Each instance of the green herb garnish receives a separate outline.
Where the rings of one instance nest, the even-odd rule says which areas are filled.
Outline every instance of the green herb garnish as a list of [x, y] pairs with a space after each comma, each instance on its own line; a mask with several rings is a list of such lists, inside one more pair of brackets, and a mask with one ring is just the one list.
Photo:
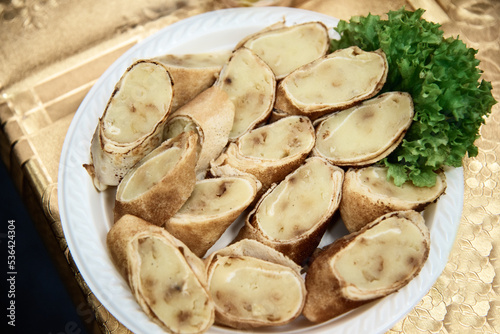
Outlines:
[[415, 115], [414, 120], [402, 142], [389, 156], [382, 161], [388, 168], [388, 177], [393, 178], [395, 185], [401, 185], [410, 179], [415, 186], [434, 186], [436, 179], [436, 172], [444, 166], [461, 167], [462, 159], [466, 154], [472, 157], [477, 155], [478, 151], [473, 142], [479, 137], [479, 128], [496, 102], [491, 93], [491, 83], [480, 78], [482, 71], [478, 68], [479, 62], [475, 57], [477, 50], [468, 47], [458, 38], [444, 38], [440, 25], [422, 19], [423, 10], [409, 11], [403, 9], [389, 12], [387, 20], [381, 20], [380, 16], [353, 17], [349, 22], [340, 21], [336, 30], [341, 36], [340, 40], [331, 40], [331, 51], [355, 45], [366, 51], [381, 49], [386, 53], [389, 66], [388, 78], [383, 91], [404, 91], [410, 93], [414, 99]]

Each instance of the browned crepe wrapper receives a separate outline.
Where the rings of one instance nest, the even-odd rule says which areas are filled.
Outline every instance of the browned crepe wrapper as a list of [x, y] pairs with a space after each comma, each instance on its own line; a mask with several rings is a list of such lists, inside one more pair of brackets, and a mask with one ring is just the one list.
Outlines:
[[[288, 75], [278, 84], [274, 108], [280, 113], [292, 115], [304, 115], [314, 119], [333, 112], [349, 108], [363, 100], [373, 97], [380, 91], [386, 81], [388, 66], [385, 54], [381, 51], [366, 52], [355, 46], [336, 51], [303, 66], [297, 69]], [[296, 87], [299, 92], [316, 90], [315, 96], [319, 94], [320, 88], [328, 90], [322, 96], [326, 101], [315, 100], [310, 102], [303, 101], [295, 89]], [[377, 62], [372, 62], [377, 69], [375, 73], [362, 69], [362, 65], [356, 62], [367, 54], [378, 57]], [[321, 68], [320, 66], [326, 63], [335, 64], [338, 59], [344, 59], [348, 57], [357, 63], [351, 68], [346, 64]], [[330, 102], [329, 96], [335, 96], [336, 92], [346, 91], [345, 87], [349, 87], [350, 94], [342, 93], [340, 97]], [[303, 79], [318, 74], [320, 78], [314, 81], [308, 80], [305, 84]], [[366, 74], [367, 78], [360, 79]], [[310, 88], [306, 85], [315, 85]]]
[[[167, 68], [158, 62], [149, 60], [138, 60], [129, 67], [116, 85], [97, 126], [91, 142], [91, 163], [83, 165], [92, 177], [95, 186], [99, 191], [104, 190], [109, 186], [116, 186], [130, 169], [145, 156], [161, 144], [163, 133], [163, 129], [171, 109], [171, 104], [173, 97], [172, 80]], [[113, 127], [104, 121], [108, 113], [115, 110], [114, 104], [120, 105], [124, 102], [117, 96], [137, 82], [132, 78], [131, 73], [135, 73], [137, 69], [142, 68], [148, 65], [164, 72], [165, 80], [163, 87], [157, 85], [153, 94], [160, 94], [164, 103], [158, 105], [153, 101], [143, 101], [127, 95], [129, 105], [125, 107], [132, 115], [141, 114], [145, 117], [153, 111], [161, 113], [161, 116], [153, 126], [148, 129], [142, 136], [131, 141], [119, 142], [107, 135], [107, 128]], [[127, 129], [120, 129], [120, 132], [131, 131]], [[151, 91], [151, 87], [146, 87], [146, 91]], [[134, 123], [125, 125], [134, 127]]]
[[229, 58], [231, 53], [228, 49], [223, 51], [197, 54], [187, 54], [177, 55], [167, 54], [153, 59], [167, 67], [174, 83], [174, 98], [172, 102], [172, 111], [174, 111], [190, 101], [203, 91], [209, 88], [215, 82], [220, 71]]
[[[176, 213], [189, 197], [196, 183], [195, 166], [197, 162], [199, 149], [198, 136], [192, 132], [185, 132], [174, 138], [166, 141], [142, 160], [127, 174], [118, 187], [116, 197], [114, 211], [114, 220], [116, 221], [122, 216], [126, 214], [132, 214], [148, 221], [156, 225], [161, 226]], [[155, 168], [155, 165], [150, 166], [146, 165], [148, 161], [153, 155], [157, 156], [172, 148], [181, 150], [180, 156], [178, 161], [173, 162], [174, 164], [161, 178], [158, 182], [142, 193], [132, 198], [124, 198], [123, 195], [129, 186], [133, 188], [129, 191], [134, 191], [134, 185], [127, 184], [133, 179], [135, 173], [142, 168]]]
[[369, 100], [364, 101], [354, 107], [324, 116], [313, 123], [316, 128], [316, 142], [312, 154], [324, 157], [333, 164], [339, 166], [368, 166], [381, 160], [390, 154], [401, 142], [412, 123], [414, 114], [414, 107], [411, 95], [405, 92], [387, 92]]
[[[300, 272], [301, 267], [279, 252], [254, 240], [245, 239], [212, 253], [204, 260], [206, 267], [209, 288], [214, 299], [215, 305], [216, 323], [240, 329], [246, 329], [264, 326], [279, 326], [290, 322], [299, 316], [302, 310], [306, 294], [305, 286]], [[279, 299], [285, 298], [288, 292], [292, 294], [291, 289], [287, 290], [282, 286], [277, 286], [273, 292], [277, 295], [267, 294], [263, 296], [258, 296], [259, 291], [258, 287], [249, 288], [243, 284], [238, 286], [243, 290], [239, 294], [235, 292], [234, 296], [229, 292], [221, 291], [215, 288], [214, 275], [217, 261], [222, 258], [233, 262], [245, 261], [245, 258], [256, 259], [266, 262], [276, 273], [272, 277], [279, 282], [281, 276], [286, 274], [288, 279], [292, 278], [295, 282], [292, 295], [297, 296], [296, 300], [290, 301], [289, 307], [294, 304], [293, 310], [285, 318], [275, 314], [261, 315], [262, 310], [260, 305], [265, 301], [269, 304], [278, 303]], [[242, 308], [252, 314], [244, 316], [237, 311]], [[243, 299], [238, 300], [242, 295], [246, 295]], [[265, 275], [266, 271], [264, 271], [261, 275]]]
[[[244, 225], [237, 235], [236, 240], [248, 238], [256, 240], [281, 252], [300, 265], [311, 256], [320, 242], [333, 216], [337, 209], [341, 199], [342, 184], [344, 176], [343, 170], [318, 157], [307, 158], [303, 165], [290, 174], [278, 185], [272, 186], [261, 198], [254, 209], [248, 215]], [[309, 170], [314, 178], [314, 171], [305, 169], [314, 163], [321, 165], [329, 171], [328, 180], [323, 180], [322, 184], [330, 193], [321, 200], [328, 201], [320, 207], [321, 212], [313, 216], [309, 213], [314, 209], [313, 194], [319, 189], [314, 189], [315, 186], [306, 181], [306, 176], [301, 176], [305, 178], [300, 181], [301, 175], [307, 175]], [[273, 232], [276, 236], [271, 236], [261, 225], [258, 216], [261, 212], [264, 217], [269, 209], [276, 210], [282, 209], [285, 213], [289, 210], [300, 210], [301, 214], [307, 216], [299, 220], [307, 226], [299, 226], [294, 217], [288, 217], [289, 221], [284, 221], [285, 216], [275, 213], [272, 223], [284, 230], [290, 231], [285, 238], [276, 238], [277, 232]], [[307, 192], [300, 189], [293, 195], [294, 201], [284, 199], [292, 194], [286, 192], [288, 186], [302, 182], [310, 187]], [[272, 206], [267, 204], [268, 210], [263, 205], [268, 197], [275, 196], [273, 192], [277, 193], [278, 198]], [[318, 218], [315, 222], [310, 220]], [[280, 199], [283, 195], [284, 200]]]
[[[419, 189], [409, 182], [403, 185], [401, 191], [426, 191], [427, 195], [417, 198], [403, 198], [398, 196], [399, 189], [393, 189], [396, 187], [391, 180], [386, 180], [386, 174], [381, 174], [382, 178], [370, 179], [361, 176], [361, 173], [371, 170], [375, 171], [380, 170], [385, 170], [385, 167], [380, 167], [373, 166], [359, 169], [352, 168], [347, 171], [343, 185], [343, 196], [339, 208], [340, 214], [343, 222], [349, 232], [354, 232], [359, 230], [364, 226], [381, 216], [390, 212], [409, 210], [422, 211], [430, 204], [434, 202], [445, 192], [446, 186], [446, 177], [444, 173], [440, 172], [437, 177], [436, 185], [427, 189]], [[370, 184], [375, 184], [387, 189], [387, 193], [374, 191], [372, 188], [369, 188]]]
[[[219, 170], [228, 166], [241, 172], [253, 175], [262, 183], [262, 188], [258, 196], [259, 197], [274, 183], [280, 182], [290, 173], [301, 165], [302, 165], [313, 148], [315, 141], [314, 129], [309, 119], [303, 116], [290, 116], [280, 120], [255, 129], [243, 135], [235, 142], [229, 144], [225, 152], [211, 163], [211, 171], [212, 175], [219, 175], [225, 172]], [[273, 141], [275, 138], [284, 137], [278, 141], [279, 145], [272, 150], [273, 154], [281, 153], [281, 156], [267, 156], [262, 151], [266, 144]], [[253, 145], [256, 147], [255, 152], [248, 152], [248, 146]]]
[[197, 179], [203, 179], [211, 161], [219, 156], [228, 143], [229, 134], [233, 125], [234, 113], [234, 105], [224, 90], [216, 86], [212, 86], [202, 92], [189, 102], [173, 113], [170, 116], [165, 129], [165, 139], [175, 136], [180, 129], [174, 129], [170, 127], [177, 120], [183, 122], [191, 122], [198, 134], [201, 145], [201, 149], [196, 167], [196, 171]]
[[214, 85], [219, 87], [226, 91], [235, 106], [235, 115], [232, 129], [229, 135], [229, 140], [235, 140], [240, 136], [266, 121], [270, 115], [275, 101], [276, 85], [276, 79], [274, 73], [265, 62], [252, 51], [246, 48], [242, 47], [233, 52], [229, 60], [223, 67], [217, 80]]
[[[338, 316], [369, 302], [388, 295], [407, 285], [420, 271], [428, 257], [430, 246], [430, 238], [429, 231], [421, 215], [415, 211], [398, 211], [383, 216], [367, 225], [359, 231], [347, 235], [337, 240], [330, 245], [315, 258], [309, 268], [306, 275], [306, 285], [308, 293], [303, 313], [306, 318], [314, 322], [323, 322]], [[363, 270], [358, 269], [351, 269], [351, 276], [356, 275], [355, 279], [342, 276], [338, 268], [339, 259], [335, 257], [345, 249], [351, 246], [345, 254], [353, 254], [359, 247], [367, 244], [374, 237], [368, 234], [370, 230], [380, 227], [386, 230], [375, 232], [383, 235], [395, 229], [394, 224], [385, 223], [394, 218], [402, 219], [405, 223], [400, 226], [413, 226], [413, 230], [403, 230], [402, 234], [416, 233], [414, 244], [398, 244], [398, 237], [391, 233], [391, 240], [381, 240], [379, 247], [386, 250], [389, 244], [396, 245], [389, 251], [385, 252], [373, 246], [355, 260], [351, 260], [347, 265], [354, 266], [358, 262], [367, 263]], [[366, 281], [373, 282], [383, 281], [382, 286], [370, 288], [361, 288], [357, 282], [360, 278]], [[396, 274], [383, 276], [384, 267], [386, 271], [391, 271], [391, 262], [398, 266]], [[401, 260], [394, 260], [401, 255]], [[402, 243], [411, 241], [403, 239]], [[346, 261], [341, 265], [346, 266]]]
[[[206, 276], [203, 262], [196, 256], [181, 242], [172, 236], [164, 229], [149, 223], [142, 219], [131, 215], [125, 215], [113, 225], [107, 235], [107, 245], [114, 263], [119, 272], [126, 280], [130, 287], [135, 298], [145, 313], [156, 323], [165, 330], [172, 333], [200, 333], [205, 331], [214, 323], [214, 306], [206, 285]], [[140, 247], [141, 243], [153, 239], [163, 244], [171, 250], [185, 272], [186, 283], [189, 279], [191, 294], [181, 294], [175, 289], [169, 293], [175, 295], [178, 301], [188, 301], [194, 293], [205, 302], [194, 307], [200, 309], [191, 310], [183, 305], [171, 305], [174, 314], [169, 315], [155, 313], [155, 304], [161, 296], [152, 296], [148, 290], [159, 284], [167, 284], [167, 280], [162, 280], [161, 277], [153, 278], [150, 273], [146, 278], [141, 276], [142, 266], [141, 262]], [[195, 311], [201, 312], [206, 317], [200, 321]], [[165, 320], [171, 315], [174, 320]], [[164, 298], [168, 304], [168, 293]], [[154, 284], [153, 279], [158, 280]], [[170, 288], [165, 285], [166, 290]]]
[[316, 21], [308, 22], [287, 26], [284, 21], [267, 27], [253, 34], [246, 37], [237, 44], [236, 49], [240, 47], [245, 47], [250, 49], [266, 62], [275, 74], [277, 80], [280, 80], [298, 68], [315, 60], [323, 56], [328, 52], [330, 39], [328, 33], [328, 29], [322, 22]]
[[[191, 196], [184, 205], [164, 226], [170, 233], [183, 242], [199, 257], [203, 257], [208, 250], [213, 246], [226, 230], [254, 200], [257, 193], [260, 188], [260, 182], [251, 176], [224, 176], [224, 177], [208, 179], [198, 181]], [[207, 184], [213, 184], [217, 185], [217, 189], [210, 193], [211, 197], [198, 196], [197, 188]], [[222, 198], [232, 201], [230, 207], [217, 208], [220, 210], [210, 211], [210, 207], [219, 204]], [[242, 195], [237, 193], [236, 184], [242, 185], [246, 188]]]

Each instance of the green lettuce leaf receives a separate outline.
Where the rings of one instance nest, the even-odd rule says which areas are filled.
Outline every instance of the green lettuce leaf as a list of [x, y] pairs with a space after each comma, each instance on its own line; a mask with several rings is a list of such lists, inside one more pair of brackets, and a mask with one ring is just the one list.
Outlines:
[[463, 156], [477, 156], [477, 148], [473, 143], [479, 136], [479, 130], [496, 102], [491, 93], [492, 88], [491, 83], [480, 79], [482, 72], [478, 67], [480, 61], [475, 58], [477, 50], [467, 47], [459, 38], [444, 38], [439, 24], [429, 22], [421, 17], [425, 10], [408, 11], [403, 8], [388, 13], [388, 20], [383, 20], [378, 16], [370, 14], [364, 17], [354, 17], [348, 21], [340, 21], [336, 29], [342, 38], [331, 41], [331, 51], [355, 45], [366, 51], [383, 50], [386, 54], [389, 66], [387, 81], [381, 92], [394, 91], [404, 91], [410, 93], [414, 101], [415, 113], [414, 120], [401, 144], [386, 158], [381, 162], [389, 168], [388, 175], [398, 186], [409, 180], [417, 186], [433, 186], [436, 181], [436, 172], [444, 166], [461, 167]]

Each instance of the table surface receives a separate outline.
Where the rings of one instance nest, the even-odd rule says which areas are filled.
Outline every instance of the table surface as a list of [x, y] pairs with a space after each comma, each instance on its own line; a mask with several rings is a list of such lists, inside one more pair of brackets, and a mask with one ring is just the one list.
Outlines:
[[[0, 3], [0, 91], [0, 152], [14, 182], [23, 195], [32, 198], [30, 210], [41, 217], [51, 235], [46, 237], [56, 241], [57, 253], [64, 255], [65, 261], [59, 263], [72, 269], [72, 276], [64, 279], [75, 279], [78, 288], [94, 311], [98, 330], [109, 333], [124, 333], [129, 332], [96, 299], [79, 274], [66, 244], [58, 213], [57, 194], [57, 178], [59, 158], [66, 132], [79, 105], [88, 91], [109, 65], [133, 45], [167, 25], [191, 16], [230, 5], [240, 4], [246, 1], [157, 0], [127, 1], [125, 7], [123, 1], [73, 0], [19, 0]], [[500, 333], [499, 265], [500, 215], [499, 173], [500, 139], [500, 105], [496, 104], [480, 131], [481, 136], [476, 143], [480, 151], [476, 157], [463, 159], [465, 187], [463, 214], [455, 242], [445, 269], [432, 288], [407, 316], [396, 324], [388, 333], [462, 333], [469, 332]], [[485, 79], [493, 83], [493, 96], [500, 102], [500, 0], [396, 0], [384, 1], [362, 0], [284, 0], [274, 2], [280, 5], [308, 9], [346, 20], [354, 15], [383, 14], [404, 6], [408, 9], [425, 8], [424, 18], [441, 24], [446, 36], [459, 36], [468, 46], [479, 50], [477, 56]]]

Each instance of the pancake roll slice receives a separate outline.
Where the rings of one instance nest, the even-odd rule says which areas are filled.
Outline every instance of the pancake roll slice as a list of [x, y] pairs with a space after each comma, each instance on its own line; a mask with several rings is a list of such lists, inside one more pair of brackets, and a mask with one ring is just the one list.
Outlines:
[[203, 257], [208, 250], [215, 244], [226, 230], [253, 201], [260, 187], [260, 182], [251, 176], [223, 176], [225, 177], [211, 178], [201, 180], [197, 182], [191, 195], [180, 209], [164, 226], [169, 232], [183, 242], [199, 257]]
[[166, 67], [157, 62], [149, 60], [138, 60], [130, 66], [122, 76], [116, 86], [99, 121], [91, 141], [91, 163], [84, 166], [92, 177], [96, 189], [100, 191], [104, 190], [110, 186], [117, 186], [128, 170], [160, 144], [162, 140], [163, 129], [171, 109], [171, 104], [173, 97], [173, 84], [169, 73]]
[[203, 179], [211, 161], [219, 156], [228, 143], [229, 134], [232, 128], [235, 110], [234, 105], [224, 90], [216, 86], [212, 86], [199, 94], [186, 104], [171, 114], [164, 131], [164, 139], [172, 138], [183, 132], [194, 131], [198, 134], [201, 145], [201, 149], [196, 167], [196, 171], [197, 179]]
[[218, 79], [214, 85], [221, 87], [228, 95], [230, 99], [235, 105], [235, 115], [233, 125], [229, 137], [230, 140], [234, 140], [243, 134], [249, 131], [258, 125], [264, 123], [270, 115], [275, 100], [276, 82], [275, 75], [266, 63], [252, 51], [246, 48], [242, 47], [233, 52], [229, 60], [222, 69]]
[[196, 181], [195, 168], [198, 158], [199, 145], [197, 133], [191, 132], [184, 132], [176, 137], [164, 142], [156, 149], [149, 154], [129, 171], [117, 188], [114, 211], [114, 220], [116, 221], [125, 214], [132, 214], [161, 227], [179, 210], [189, 197], [195, 186]]
[[290, 116], [252, 130], [239, 138], [234, 142], [229, 144], [225, 152], [211, 163], [211, 174], [220, 175], [219, 169], [229, 166], [244, 173], [254, 175], [262, 184], [261, 195], [273, 184], [281, 181], [291, 172], [302, 165], [315, 143], [314, 129], [309, 119], [303, 116]]
[[407, 93], [401, 92], [390, 92], [382, 94], [375, 98], [365, 101], [354, 107], [323, 117], [315, 122], [317, 140], [313, 150], [314, 154], [325, 158], [333, 164], [340, 166], [367, 166], [381, 160], [391, 153], [399, 144], [412, 123], [414, 112], [412, 97]]
[[191, 100], [203, 91], [212, 86], [223, 66], [228, 60], [231, 54], [230, 50], [224, 50], [212, 52], [187, 54], [166, 54], [152, 59], [161, 63], [167, 67], [174, 83], [174, 98], [172, 104], [172, 111], [176, 110]]
[[113, 225], [107, 235], [107, 245], [112, 259], [116, 267], [128, 283], [134, 296], [138, 303], [151, 320], [170, 333], [203, 333], [214, 323], [214, 305], [208, 290], [203, 261], [197, 257], [181, 242], [172, 236], [164, 229], [132, 215], [125, 215]]
[[346, 172], [343, 187], [343, 196], [339, 208], [341, 217], [345, 225], [349, 232], [353, 232], [359, 230], [370, 222], [383, 215], [390, 212], [408, 210], [422, 211], [430, 204], [436, 201], [446, 191], [446, 177], [442, 171], [437, 174], [436, 184], [431, 187], [416, 187], [409, 181], [400, 186], [396, 186], [391, 179], [387, 179], [387, 168], [382, 166], [371, 166], [363, 168], [351, 168]]
[[397, 211], [380, 217], [357, 232], [352, 233], [338, 239], [324, 250], [314, 259], [307, 272], [305, 280], [308, 293], [303, 313], [306, 318], [313, 322], [323, 322], [336, 317], [371, 301], [388, 295], [399, 290], [409, 283], [418, 274], [428, 258], [430, 246], [429, 231], [422, 216], [417, 211]]
[[237, 236], [237, 240], [247, 238], [256, 240], [281, 252], [300, 265], [311, 256], [316, 249], [340, 203], [344, 172], [341, 168], [332, 165], [324, 159], [319, 157], [311, 157], [306, 160], [304, 164], [291, 173], [280, 183], [270, 188], [261, 198], [254, 209], [249, 214], [244, 225]]
[[236, 47], [243, 46], [253, 51], [268, 64], [275, 74], [277, 80], [280, 80], [298, 68], [315, 60], [326, 55], [329, 48], [329, 40], [328, 29], [322, 22], [309, 22], [287, 26], [284, 22], [280, 22], [264, 29], [243, 39]]
[[305, 115], [314, 119], [331, 112], [346, 109], [364, 100], [375, 96], [381, 89], [386, 81], [388, 66], [385, 54], [381, 51], [366, 52], [355, 46], [344, 49], [338, 50], [301, 67], [291, 73], [281, 80], [277, 89], [276, 102], [274, 107], [278, 113]]
[[267, 326], [277, 326], [289, 323], [300, 315], [305, 301], [306, 292], [303, 278], [300, 273], [300, 267], [279, 252], [254, 240], [245, 239], [210, 254], [205, 260], [209, 290], [215, 305], [215, 323], [239, 329], [246, 329]]

